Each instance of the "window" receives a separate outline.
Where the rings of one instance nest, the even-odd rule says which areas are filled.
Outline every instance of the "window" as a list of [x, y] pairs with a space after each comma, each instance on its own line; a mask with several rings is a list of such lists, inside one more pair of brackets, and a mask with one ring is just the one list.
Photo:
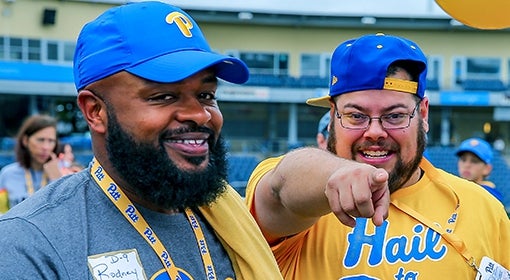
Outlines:
[[467, 90], [481, 90], [500, 91], [506, 89], [506, 88], [501, 79], [501, 58], [485, 57], [454, 57], [454, 74], [453, 81], [457, 88], [461, 87]]
[[427, 88], [433, 90], [437, 90], [440, 88], [440, 84], [442, 75], [442, 58], [438, 56], [429, 56], [427, 59], [428, 66], [427, 73]]
[[41, 42], [40, 40], [32, 39], [27, 39], [28, 46], [27, 51], [27, 59], [30, 61], [40, 61], [41, 59]]
[[49, 61], [57, 62], [59, 59], [58, 50], [59, 50], [58, 46], [58, 42], [54, 41], [50, 41], [46, 42], [46, 51], [47, 57], [46, 55], [46, 60]]
[[301, 70], [300, 72], [301, 76], [312, 76], [329, 77], [330, 69], [330, 54], [326, 53], [320, 54], [312, 54], [301, 54]]
[[466, 65], [467, 79], [500, 79], [500, 66], [501, 62], [499, 58], [466, 58]]
[[227, 54], [239, 58], [245, 62], [250, 70], [250, 74], [261, 74], [284, 75], [288, 75], [288, 54], [275, 52], [276, 53], [262, 52], [250, 52], [228, 51]]
[[75, 49], [76, 47], [76, 43], [72, 42], [63, 42], [63, 58], [64, 62], [73, 62]]
[[0, 36], [0, 60], [28, 61], [43, 62], [41, 63], [51, 62], [61, 64], [70, 64], [73, 60], [76, 43], [74, 42], [51, 40], [45, 40], [16, 37]]
[[501, 58], [479, 57], [454, 57], [454, 71], [456, 82], [475, 79], [476, 80], [484, 79], [487, 80], [496, 80], [500, 79], [501, 69]]
[[11, 37], [12, 38], [8, 38], [8, 55], [7, 59], [12, 60], [22, 60], [23, 58], [23, 43], [21, 38], [17, 38]]
[[6, 49], [5, 37], [1, 36], [0, 37], [0, 60], [2, 60], [6, 59], [6, 53], [5, 49]]

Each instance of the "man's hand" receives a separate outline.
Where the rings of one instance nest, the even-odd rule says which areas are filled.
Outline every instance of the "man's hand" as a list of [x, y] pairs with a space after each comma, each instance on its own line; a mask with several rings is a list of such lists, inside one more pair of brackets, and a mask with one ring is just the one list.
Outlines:
[[388, 185], [388, 173], [383, 169], [364, 164], [360, 164], [340, 169], [329, 178], [326, 188], [325, 193], [332, 211], [342, 223], [353, 228], [356, 225], [354, 217], [359, 217], [372, 218], [373, 223], [377, 226], [381, 225], [388, 215], [390, 196]]

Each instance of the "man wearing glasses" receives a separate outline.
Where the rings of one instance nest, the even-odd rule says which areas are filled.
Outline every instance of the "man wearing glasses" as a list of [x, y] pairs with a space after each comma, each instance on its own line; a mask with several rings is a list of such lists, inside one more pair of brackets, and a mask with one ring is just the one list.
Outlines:
[[423, 157], [429, 125], [429, 99], [424, 95], [426, 84], [426, 57], [415, 43], [404, 38], [379, 34], [349, 40], [339, 45], [332, 56], [330, 91], [328, 96], [308, 100], [307, 104], [330, 108], [331, 123], [329, 127], [328, 152], [312, 147], [292, 151], [280, 157], [265, 160], [255, 170], [248, 184], [246, 201], [271, 247], [285, 279], [476, 279], [506, 279], [510, 274], [510, 222], [502, 205], [479, 186], [436, 168]]

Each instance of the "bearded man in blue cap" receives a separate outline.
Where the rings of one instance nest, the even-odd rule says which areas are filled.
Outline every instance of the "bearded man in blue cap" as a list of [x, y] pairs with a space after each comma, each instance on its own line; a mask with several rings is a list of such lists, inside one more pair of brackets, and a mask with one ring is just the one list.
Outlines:
[[74, 62], [74, 74], [79, 106], [90, 129], [95, 157], [86, 170], [57, 181], [15, 207], [0, 219], [0, 276], [4, 279], [281, 279], [274, 257], [239, 195], [226, 182], [225, 147], [220, 133], [223, 121], [216, 99], [218, 79], [243, 84], [248, 78], [248, 69], [241, 60], [212, 52], [197, 23], [181, 9], [161, 2], [141, 2], [112, 8], [84, 26], [78, 38]]
[[[505, 279], [499, 277], [510, 275], [510, 222], [502, 205], [477, 185], [436, 168], [423, 157], [428, 129], [429, 101], [425, 95], [427, 59], [417, 44], [405, 38], [381, 34], [373, 34], [349, 40], [336, 47], [331, 59], [330, 95], [307, 100], [307, 104], [329, 108], [332, 119], [329, 126], [328, 152], [312, 147], [292, 151], [280, 157], [264, 160], [253, 172], [246, 191], [246, 201], [271, 247], [285, 279]], [[382, 207], [389, 199], [390, 205], [388, 214]], [[353, 160], [364, 165], [352, 165]], [[391, 194], [388, 199], [387, 186]]]

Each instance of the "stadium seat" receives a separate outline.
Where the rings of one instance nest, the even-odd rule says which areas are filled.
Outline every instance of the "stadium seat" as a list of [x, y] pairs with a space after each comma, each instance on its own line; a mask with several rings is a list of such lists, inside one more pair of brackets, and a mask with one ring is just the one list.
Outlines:
[[468, 90], [477, 90], [498, 91], [503, 91], [507, 89], [507, 88], [500, 79], [467, 79], [462, 82], [463, 89]]
[[228, 180], [231, 186], [235, 188], [240, 194], [240, 195], [244, 196], [246, 185], [249, 178], [252, 172], [260, 161], [258, 157], [250, 155], [228, 155]]
[[429, 90], [436, 91], [440, 89], [439, 83], [437, 79], [427, 79], [427, 84], [426, 89]]
[[[505, 205], [510, 205], [510, 181], [509, 179], [510, 169], [506, 161], [503, 156], [496, 152], [495, 151], [492, 166], [493, 164], [493, 169], [488, 179], [494, 183], [498, 189], [503, 194]], [[427, 147], [426, 154], [427, 159], [437, 167], [453, 174], [458, 175], [457, 162], [457, 157], [455, 153], [456, 147], [433, 146], [431, 147]]]

